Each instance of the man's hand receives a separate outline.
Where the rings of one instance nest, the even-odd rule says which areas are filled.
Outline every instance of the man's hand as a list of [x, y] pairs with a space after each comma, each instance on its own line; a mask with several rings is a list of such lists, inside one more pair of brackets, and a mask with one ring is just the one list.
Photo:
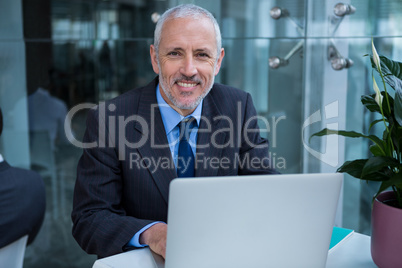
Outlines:
[[166, 250], [167, 227], [167, 224], [162, 223], [158, 223], [145, 230], [140, 236], [139, 241], [141, 244], [145, 244], [149, 245], [150, 249], [164, 258], [165, 258]]

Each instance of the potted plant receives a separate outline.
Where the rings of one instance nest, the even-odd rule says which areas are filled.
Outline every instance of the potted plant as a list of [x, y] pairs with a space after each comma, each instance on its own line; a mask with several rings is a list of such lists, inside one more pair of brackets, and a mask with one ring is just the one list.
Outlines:
[[380, 118], [370, 124], [369, 133], [374, 125], [381, 124], [384, 130], [380, 137], [372, 134], [367, 135], [352, 131], [342, 131], [323, 129], [309, 137], [335, 134], [347, 137], [369, 139], [371, 143], [370, 148], [371, 156], [366, 159], [359, 159], [345, 162], [337, 171], [347, 173], [356, 178], [368, 181], [381, 181], [380, 187], [374, 198], [372, 212], [372, 226], [371, 251], [374, 262], [380, 267], [402, 267], [402, 150], [402, 63], [394, 61], [384, 56], [379, 56], [372, 41], [371, 67], [380, 75], [382, 90], [378, 87], [373, 73], [372, 77], [375, 94], [361, 96], [361, 102], [370, 112], [379, 114]]

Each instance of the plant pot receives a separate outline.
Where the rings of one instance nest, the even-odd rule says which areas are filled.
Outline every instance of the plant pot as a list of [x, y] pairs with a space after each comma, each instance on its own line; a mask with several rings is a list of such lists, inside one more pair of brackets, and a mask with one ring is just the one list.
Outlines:
[[388, 205], [384, 202], [395, 199], [393, 191], [382, 192], [374, 201], [372, 213], [372, 225], [371, 248], [372, 257], [375, 264], [381, 268], [387, 268], [402, 267], [402, 209]]

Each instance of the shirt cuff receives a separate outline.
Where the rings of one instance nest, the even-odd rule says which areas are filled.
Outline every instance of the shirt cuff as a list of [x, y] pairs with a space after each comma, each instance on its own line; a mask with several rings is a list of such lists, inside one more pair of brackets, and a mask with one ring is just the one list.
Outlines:
[[137, 232], [130, 240], [127, 244], [127, 246], [142, 247], [149, 246], [145, 244], [140, 244], [139, 239], [140, 235], [146, 230], [150, 228], [152, 226], [158, 223], [164, 223], [160, 221], [156, 221], [158, 222], [154, 222], [147, 225]]

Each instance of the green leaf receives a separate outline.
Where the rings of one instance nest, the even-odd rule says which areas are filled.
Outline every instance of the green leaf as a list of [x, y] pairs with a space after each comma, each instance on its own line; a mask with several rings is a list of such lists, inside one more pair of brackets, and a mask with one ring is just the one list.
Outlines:
[[384, 56], [380, 56], [381, 66], [384, 74], [391, 74], [398, 78], [402, 80], [402, 63], [400, 62], [394, 61]]
[[347, 137], [354, 138], [358, 138], [360, 137], [369, 139], [379, 146], [382, 150], [383, 151], [384, 151], [383, 142], [381, 139], [374, 135], [371, 135], [367, 136], [363, 134], [353, 131], [349, 131], [339, 130], [341, 131], [335, 130], [331, 130], [326, 128], [324, 129], [311, 135], [309, 141], [310, 141], [312, 137], [317, 136], [333, 135], [333, 134]]
[[402, 189], [402, 166], [400, 166], [399, 171], [399, 173], [395, 173], [392, 179], [392, 181], [394, 181], [395, 182], [395, 186], [400, 189]]
[[362, 171], [364, 166], [368, 160], [369, 159], [356, 159], [358, 160], [348, 161], [347, 161], [341, 166], [337, 169], [337, 172], [346, 173], [356, 178], [361, 178]]
[[[375, 100], [375, 94], [370, 94], [372, 95], [365, 95], [361, 96], [361, 101], [364, 106], [371, 112], [377, 112], [377, 113], [381, 114], [381, 111], [379, 106]], [[381, 91], [381, 95], [383, 96], [383, 100], [382, 104], [384, 108], [387, 104], [386, 100], [388, 100], [390, 104], [390, 108], [394, 106], [394, 100], [391, 95], [387, 93], [388, 98], [386, 97], [386, 93], [383, 91]], [[389, 109], [384, 109], [384, 116], [388, 119], [391, 115], [388, 110]]]
[[376, 112], [381, 113], [380, 107], [379, 106], [375, 100], [375, 94], [371, 94], [373, 95], [365, 95], [361, 96], [361, 101], [364, 106], [370, 111], [372, 112]]
[[[393, 108], [394, 104], [394, 100], [390, 94], [386, 93], [383, 91], [382, 90], [381, 94], [383, 97], [383, 102], [382, 104], [384, 115], [387, 118], [392, 117], [392, 108]], [[387, 100], [389, 103], [389, 107], [392, 107], [391, 110], [391, 112], [387, 109], [383, 108], [386, 107], [388, 107]], [[388, 95], [388, 99], [387, 97]]]
[[395, 93], [394, 110], [395, 118], [399, 125], [400, 126], [402, 126], [402, 90], [401, 88], [397, 88]]
[[389, 177], [388, 173], [380, 172], [375, 172], [365, 176], [363, 179], [362, 175], [362, 171], [368, 160], [369, 159], [357, 159], [359, 160], [350, 161], [346, 161], [342, 166], [337, 169], [337, 172], [346, 173], [356, 178], [369, 181], [385, 181], [389, 179]]
[[[369, 174], [362, 178], [361, 178], [362, 180], [371, 181], [385, 181], [389, 179], [389, 177], [386, 173], [382, 172], [375, 172], [370, 174]], [[388, 171], [387, 173], [390, 171], [388, 170], [386, 171]]]
[[386, 190], [393, 185], [392, 184], [390, 181], [383, 181], [381, 184], [379, 189], [375, 196], [377, 196], [382, 192]]
[[375, 156], [385, 156], [384, 150], [383, 152], [382, 149], [376, 144], [372, 144], [374, 145], [371, 145], [369, 149], [371, 153]]
[[[379, 56], [380, 58], [381, 65], [381, 69], [384, 75], [389, 75], [391, 74], [398, 78], [402, 80], [402, 63], [400, 62], [394, 61], [384, 56]], [[372, 55], [370, 55], [371, 64], [373, 69], [377, 70], [374, 60]]]
[[400, 126], [398, 126], [394, 128], [393, 127], [392, 132], [393, 142], [396, 147], [397, 152], [400, 152], [402, 158], [402, 127]]
[[333, 130], [326, 128], [314, 134], [312, 134], [312, 136], [310, 138], [314, 136], [319, 136], [332, 135], [332, 134], [355, 138], [360, 137], [368, 137], [363, 134], [353, 131], [345, 131], [339, 130], [341, 131], [335, 130]]
[[370, 158], [369, 158], [367, 162], [365, 164], [362, 171], [361, 178], [364, 179], [368, 175], [376, 172], [380, 172], [385, 168], [391, 168], [398, 167], [400, 162], [393, 158], [384, 156], [375, 156]]
[[382, 182], [376, 196], [390, 187], [395, 186], [399, 189], [402, 189], [402, 173], [400, 172], [398, 173], [396, 173], [387, 180]]
[[383, 122], [383, 119], [380, 119], [376, 120], [371, 123], [368, 131], [370, 132], [370, 131], [374, 125], [378, 123]]
[[383, 136], [384, 144], [385, 144], [384, 146], [386, 149], [387, 156], [393, 156], [394, 149], [396, 149], [393, 146], [393, 139], [394, 137], [392, 133], [395, 132], [394, 129], [394, 125], [392, 124], [389, 125], [392, 127], [389, 127], [389, 132], [386, 130], [384, 130]]
[[[381, 64], [381, 71], [387, 84], [391, 86], [393, 89], [397, 90], [402, 88], [402, 63], [400, 62], [394, 61], [384, 56], [380, 56]], [[372, 56], [370, 57], [372, 66], [378, 73], [378, 69], [376, 67]]]

